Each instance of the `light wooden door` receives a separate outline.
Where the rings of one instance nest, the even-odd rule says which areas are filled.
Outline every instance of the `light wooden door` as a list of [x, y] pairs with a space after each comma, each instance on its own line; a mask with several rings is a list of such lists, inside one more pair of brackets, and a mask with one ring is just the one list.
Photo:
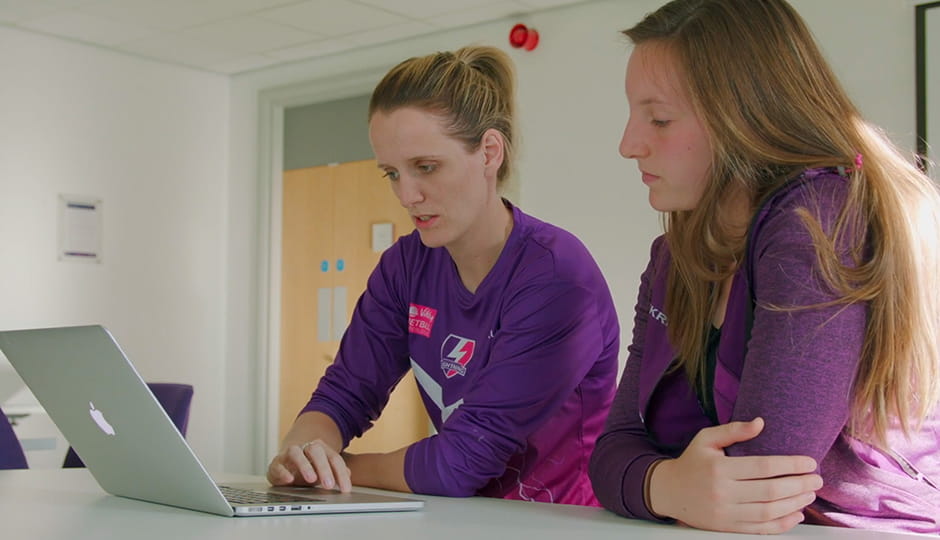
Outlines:
[[[288, 171], [284, 172], [281, 301], [280, 436], [284, 435], [335, 355], [342, 332], [348, 323], [357, 300], [365, 289], [366, 283], [381, 254], [372, 250], [372, 228], [373, 224], [392, 223], [393, 238], [412, 232], [412, 223], [379, 172], [374, 159], [358, 162]], [[413, 377], [409, 375], [398, 385], [379, 421], [362, 438], [352, 441], [349, 448], [352, 452], [381, 452], [395, 450], [428, 435], [428, 422]], [[331, 320], [324, 321], [326, 312]]]

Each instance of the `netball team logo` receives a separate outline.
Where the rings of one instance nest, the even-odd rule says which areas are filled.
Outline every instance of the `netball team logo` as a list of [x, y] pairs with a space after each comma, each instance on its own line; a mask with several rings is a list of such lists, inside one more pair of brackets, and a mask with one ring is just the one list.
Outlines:
[[445, 375], [448, 379], [453, 377], [458, 374], [462, 376], [466, 375], [467, 368], [466, 367], [472, 358], [475, 350], [475, 340], [473, 340], [450, 334], [445, 340], [442, 345], [441, 352], [441, 367]]
[[436, 309], [412, 303], [409, 307], [409, 332], [426, 337], [430, 337], [437, 311]]

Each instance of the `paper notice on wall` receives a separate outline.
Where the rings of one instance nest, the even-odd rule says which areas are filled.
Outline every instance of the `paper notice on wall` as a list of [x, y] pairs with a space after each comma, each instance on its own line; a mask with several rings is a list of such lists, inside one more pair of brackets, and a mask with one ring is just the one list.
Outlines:
[[326, 342], [331, 340], [330, 323], [331, 325], [331, 306], [332, 288], [319, 288], [317, 291], [317, 315], [316, 319], [317, 329], [317, 342]]
[[337, 341], [341, 340], [347, 325], [347, 287], [338, 286], [333, 288], [333, 318], [332, 322], [333, 340]]
[[59, 260], [76, 260], [96, 262], [101, 262], [101, 247], [102, 205], [101, 200], [90, 197], [78, 197], [66, 195], [59, 195], [59, 235], [60, 239]]
[[392, 246], [393, 240], [393, 223], [376, 223], [372, 225], [372, 252], [380, 253]]

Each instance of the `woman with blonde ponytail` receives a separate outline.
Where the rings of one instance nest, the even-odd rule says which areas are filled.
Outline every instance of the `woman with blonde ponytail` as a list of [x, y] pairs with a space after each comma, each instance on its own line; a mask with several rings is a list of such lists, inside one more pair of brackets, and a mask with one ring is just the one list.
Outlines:
[[[587, 475], [587, 463], [614, 394], [620, 331], [610, 292], [598, 266], [583, 244], [570, 233], [526, 214], [498, 194], [511, 172], [515, 133], [513, 68], [508, 55], [493, 47], [469, 47], [407, 60], [391, 70], [374, 90], [369, 107], [369, 136], [378, 163], [377, 184], [383, 176], [417, 228], [384, 252], [356, 308], [337, 355], [284, 440], [267, 473], [271, 484], [322, 485], [348, 491], [351, 484], [445, 496], [479, 495], [521, 500], [599, 506]], [[389, 453], [357, 454], [343, 452], [350, 440], [366, 431], [381, 412], [393, 387], [410, 371], [414, 375], [435, 434]]]
[[628, 361], [609, 418], [591, 459], [591, 478], [601, 504], [623, 516], [681, 523], [702, 529], [755, 533], [782, 533], [800, 522], [940, 534], [940, 199], [935, 185], [875, 127], [864, 121], [833, 74], [802, 19], [785, 0], [673, 0], [624, 33], [634, 45], [627, 67], [625, 89], [631, 112], [619, 149], [624, 157], [637, 160], [652, 206], [664, 214], [665, 234], [653, 242], [651, 260], [641, 282]]

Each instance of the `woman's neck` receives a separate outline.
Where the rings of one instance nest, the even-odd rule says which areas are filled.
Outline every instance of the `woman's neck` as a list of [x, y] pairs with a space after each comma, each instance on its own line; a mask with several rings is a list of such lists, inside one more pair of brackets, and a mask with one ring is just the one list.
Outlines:
[[474, 293], [496, 263], [508, 239], [514, 224], [512, 210], [506, 207], [501, 198], [496, 197], [494, 203], [488, 206], [472, 232], [468, 233], [458, 245], [447, 246], [448, 251], [456, 266], [462, 282], [469, 292]]

